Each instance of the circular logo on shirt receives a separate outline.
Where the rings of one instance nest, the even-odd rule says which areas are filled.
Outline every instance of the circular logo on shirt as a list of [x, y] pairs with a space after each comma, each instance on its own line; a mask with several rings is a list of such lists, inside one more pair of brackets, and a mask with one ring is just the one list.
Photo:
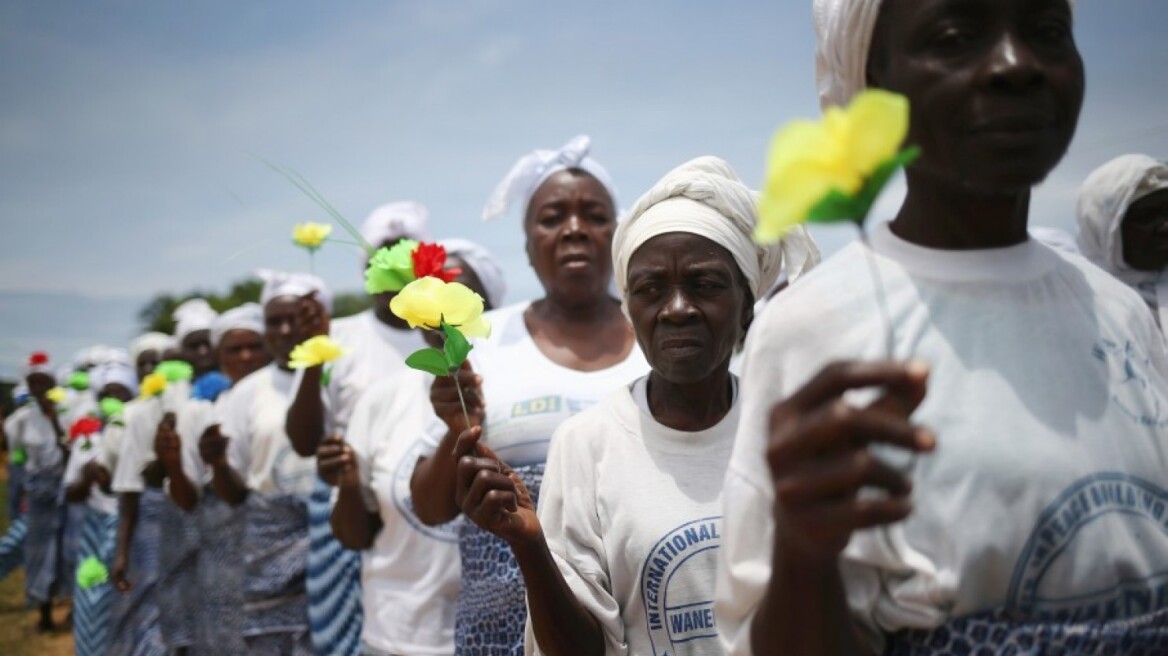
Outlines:
[[400, 459], [395, 470], [391, 489], [393, 501], [398, 511], [414, 529], [435, 540], [452, 543], [458, 543], [458, 527], [461, 517], [437, 526], [426, 525], [417, 517], [411, 494], [410, 482], [417, 461], [423, 454], [424, 438], [418, 438]]
[[709, 641], [717, 641], [717, 634], [713, 609], [713, 600], [718, 548], [721, 540], [721, 517], [707, 517], [686, 523], [672, 530], [657, 542], [646, 557], [641, 573], [641, 593], [646, 612], [647, 629], [655, 656], [673, 656], [689, 654], [710, 653]]
[[1016, 564], [1008, 598], [1008, 608], [1024, 617], [1061, 622], [1124, 619], [1136, 617], [1168, 606], [1168, 492], [1151, 482], [1121, 473], [1101, 473], [1083, 479], [1066, 489], [1041, 515]]

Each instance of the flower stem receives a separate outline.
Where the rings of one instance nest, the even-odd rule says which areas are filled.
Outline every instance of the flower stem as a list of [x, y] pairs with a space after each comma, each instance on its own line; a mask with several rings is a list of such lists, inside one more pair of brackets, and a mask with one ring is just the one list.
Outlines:
[[452, 374], [451, 375], [454, 381], [459, 398], [461, 407], [464, 415], [465, 424], [468, 431], [471, 427], [471, 424], [461, 386], [458, 381], [457, 371]]

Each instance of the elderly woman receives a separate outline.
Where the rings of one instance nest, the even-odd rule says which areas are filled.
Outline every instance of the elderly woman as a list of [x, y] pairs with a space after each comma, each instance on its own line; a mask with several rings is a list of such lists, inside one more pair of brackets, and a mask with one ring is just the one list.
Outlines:
[[55, 629], [51, 614], [52, 600], [67, 573], [63, 571], [63, 560], [60, 541], [64, 516], [61, 500], [62, 479], [67, 458], [66, 435], [60, 420], [61, 409], [47, 394], [56, 386], [48, 357], [43, 353], [33, 353], [23, 369], [22, 376], [28, 387], [33, 402], [18, 409], [5, 423], [8, 447], [12, 452], [23, 451], [25, 455], [25, 474], [24, 491], [27, 503], [27, 534], [24, 541], [25, 592], [29, 604], [38, 607], [40, 614], [39, 630], [45, 631]]
[[904, 94], [913, 108], [908, 140], [924, 152], [907, 171], [907, 197], [890, 225], [875, 227], [871, 240], [891, 319], [896, 362], [885, 361], [884, 330], [871, 288], [865, 247], [853, 243], [773, 302], [759, 315], [746, 347], [742, 417], [727, 477], [716, 620], [728, 650], [735, 654], [1166, 653], [1168, 641], [1163, 572], [1168, 571], [1168, 533], [1160, 516], [1168, 497], [1168, 354], [1149, 312], [1135, 293], [1081, 258], [1064, 255], [1027, 237], [1029, 191], [1057, 164], [1071, 142], [1084, 92], [1083, 66], [1072, 33], [1072, 5], [1066, 0], [1009, 0], [969, 3], [940, 0], [816, 0], [821, 92], [824, 104], [843, 104], [867, 84]]
[[[480, 446], [459, 462], [459, 503], [469, 519], [507, 541], [514, 552], [527, 585], [532, 635], [527, 648], [551, 655], [690, 653], [721, 654], [711, 617], [717, 554], [721, 533], [721, 488], [740, 413], [737, 377], [729, 372], [730, 360], [752, 321], [754, 302], [774, 284], [783, 261], [780, 247], [758, 247], [750, 240], [756, 221], [755, 196], [720, 159], [705, 156], [673, 170], [639, 200], [618, 229], [612, 245], [617, 287], [652, 371], [616, 391], [605, 400], [561, 424], [551, 443], [538, 514], [524, 483], [488, 448]], [[800, 270], [818, 255], [800, 231], [785, 242]], [[464, 451], [479, 437], [477, 428], [462, 434], [458, 450]]]
[[[318, 466], [322, 479], [337, 487], [331, 514], [332, 530], [343, 545], [362, 552], [360, 599], [365, 615], [361, 631], [362, 653], [372, 656], [392, 654], [441, 655], [454, 653], [454, 619], [460, 573], [456, 528], [452, 525], [429, 527], [416, 520], [408, 484], [422, 444], [420, 437], [432, 416], [428, 396], [433, 377], [410, 368], [383, 378], [368, 386], [352, 410], [343, 438], [325, 438], [317, 452]], [[486, 250], [470, 241], [454, 239], [440, 242], [447, 250], [449, 267], [462, 269], [457, 280], [484, 297], [487, 310], [497, 305], [504, 292], [501, 270]], [[436, 332], [428, 331], [426, 338], [436, 337]]]
[[1125, 155], [1112, 160], [1089, 175], [1080, 190], [1078, 206], [1078, 232], [1076, 240], [1082, 254], [1100, 267], [1137, 291], [1152, 311], [1160, 329], [1168, 334], [1168, 165], [1144, 155]]
[[[190, 514], [187, 525], [178, 521], [168, 549], [186, 566], [171, 569], [177, 575], [169, 581], [160, 578], [161, 585], [184, 589], [185, 593], [161, 596], [160, 607], [165, 619], [184, 621], [196, 653], [243, 653], [246, 648], [243, 641], [241, 607], [243, 602], [241, 544], [244, 514], [209, 492], [211, 472], [199, 455], [199, 439], [211, 427], [220, 423], [233, 388], [206, 391], [183, 406], [173, 421], [164, 422], [156, 437], [155, 453], [167, 472], [169, 494], [177, 507]], [[219, 369], [233, 385], [271, 362], [263, 342], [264, 325], [262, 308], [256, 303], [245, 303], [218, 316], [210, 326], [211, 342], [218, 358]], [[179, 529], [187, 540], [180, 543], [177, 539]]]
[[312, 294], [331, 312], [331, 295], [322, 281], [314, 276], [265, 270], [258, 272], [264, 284], [261, 294], [265, 324], [264, 340], [274, 361], [236, 384], [222, 413], [222, 424], [200, 436], [200, 453], [212, 472], [212, 488], [221, 499], [234, 506], [244, 505], [245, 530], [243, 537], [243, 637], [248, 654], [313, 654], [305, 583], [309, 545], [307, 503], [316, 479], [314, 458], [298, 456], [285, 432], [285, 417], [294, 392], [295, 377], [289, 366], [290, 351], [300, 342], [299, 317], [302, 297]]
[[[76, 503], [84, 503], [85, 513], [81, 529], [77, 558], [80, 568], [95, 561], [108, 568], [112, 565], [117, 532], [117, 500], [110, 487], [112, 477], [101, 461], [100, 455], [104, 448], [106, 427], [116, 428], [123, 420], [120, 412], [116, 412], [117, 404], [111, 405], [103, 406], [100, 430], [75, 437], [64, 475], [66, 500]], [[73, 614], [74, 649], [77, 656], [104, 656], [108, 650], [115, 590], [109, 581], [78, 587], [74, 593]], [[91, 368], [89, 379], [99, 404], [109, 399], [124, 403], [137, 394], [136, 372], [127, 358], [112, 360]], [[105, 409], [115, 411], [107, 415]]]
[[[644, 373], [647, 367], [617, 301], [607, 294], [612, 273], [611, 240], [616, 225], [614, 196], [607, 172], [588, 155], [589, 139], [580, 136], [558, 151], [537, 151], [520, 159], [489, 202], [485, 215], [490, 219], [503, 214], [511, 203], [523, 207], [527, 255], [546, 292], [545, 298], [501, 308], [486, 315], [492, 324], [492, 336], [476, 345], [460, 377], [472, 424], [483, 426], [482, 441], [508, 460], [536, 498], [551, 436], [558, 424]], [[461, 523], [459, 541], [462, 575], [455, 632], [455, 649], [460, 653], [522, 654], [526, 612], [523, 583], [518, 566], [506, 542], [468, 522]], [[462, 514], [455, 497], [458, 455], [453, 452], [459, 434], [467, 428], [457, 391], [449, 377], [441, 377], [430, 391], [437, 417], [410, 484], [418, 518], [431, 526], [448, 522]]]

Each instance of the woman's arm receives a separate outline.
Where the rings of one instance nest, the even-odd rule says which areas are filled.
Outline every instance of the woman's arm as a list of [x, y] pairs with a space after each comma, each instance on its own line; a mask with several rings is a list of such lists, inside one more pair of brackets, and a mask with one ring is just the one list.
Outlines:
[[338, 436], [331, 436], [323, 440], [317, 451], [317, 465], [320, 476], [327, 484], [339, 487], [338, 497], [331, 514], [330, 521], [334, 534], [339, 542], [350, 549], [363, 550], [371, 547], [377, 534], [383, 528], [379, 515], [365, 503], [365, 497], [373, 493], [362, 482], [353, 449]]
[[213, 424], [206, 429], [200, 439], [199, 446], [200, 456], [208, 466], [212, 467], [212, 488], [216, 495], [232, 506], [238, 506], [245, 501], [248, 491], [245, 482], [241, 476], [229, 463], [226, 455], [228, 439], [220, 433], [218, 424]]
[[467, 406], [467, 412], [465, 416], [452, 376], [438, 376], [431, 387], [431, 403], [435, 413], [447, 425], [447, 430], [433, 456], [419, 458], [411, 478], [410, 486], [416, 514], [421, 521], [432, 526], [448, 522], [457, 517], [461, 511], [454, 497], [457, 475], [458, 460], [463, 454], [455, 452], [459, 436], [467, 427], [467, 415], [472, 426], [481, 426], [485, 412], [481, 394], [481, 381], [467, 361], [457, 374]]

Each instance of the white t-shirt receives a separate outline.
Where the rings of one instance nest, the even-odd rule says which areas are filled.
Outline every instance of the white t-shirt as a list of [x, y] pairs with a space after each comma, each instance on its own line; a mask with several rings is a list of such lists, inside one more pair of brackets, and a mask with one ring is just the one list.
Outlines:
[[[613, 391], [647, 373], [649, 367], [640, 350], [635, 344], [624, 361], [602, 370], [587, 372], [565, 367], [554, 362], [541, 352], [526, 328], [524, 314], [530, 303], [524, 302], [489, 312], [485, 315], [493, 327], [489, 338], [477, 341], [469, 356], [472, 367], [482, 378], [482, 391], [486, 412], [482, 441], [512, 467], [543, 465], [553, 432], [564, 420], [593, 405]], [[446, 426], [436, 416], [430, 423], [426, 455], [432, 454], [447, 431]]]
[[[66, 487], [82, 479], [82, 470], [85, 465], [101, 456], [104, 440], [104, 431], [93, 434], [87, 437], [80, 437], [74, 442], [70, 452], [70, 457], [66, 465], [63, 482]], [[113, 514], [117, 512], [118, 504], [117, 497], [103, 492], [97, 484], [90, 486], [90, 493], [85, 502], [93, 509], [105, 514]]]
[[[937, 251], [899, 240], [885, 224], [871, 238], [895, 331], [895, 359], [922, 358], [931, 367], [927, 397], [913, 418], [938, 434], [937, 451], [911, 460], [902, 452], [880, 447], [873, 452], [900, 466], [911, 466], [914, 511], [904, 523], [855, 533], [841, 558], [841, 572], [854, 615], [870, 629], [877, 648], [884, 634], [904, 628], [933, 628], [951, 618], [1003, 607], [1034, 619], [1125, 617], [1148, 611], [1139, 600], [1165, 598], [1168, 549], [1168, 356], [1150, 315], [1136, 294], [1083, 259], [1031, 241], [1007, 248], [975, 251]], [[770, 409], [833, 360], [845, 358], [872, 360], [885, 358], [882, 322], [862, 246], [852, 244], [770, 302], [747, 338], [742, 419], [725, 487], [725, 539], [721, 554], [717, 607], [719, 628], [731, 653], [749, 654], [750, 621], [771, 577], [773, 482], [765, 458]]]
[[372, 489], [383, 526], [369, 549], [362, 551], [362, 605], [366, 613], [362, 629], [362, 642], [384, 653], [431, 655], [454, 654], [453, 634], [460, 575], [457, 527], [452, 523], [434, 527], [423, 524], [414, 513], [409, 482], [422, 445], [421, 433], [432, 413], [428, 395], [432, 377], [409, 368], [370, 387], [356, 403], [345, 438], [357, 457], [362, 483]]
[[[699, 432], [683, 432], [664, 426], [652, 417], [645, 399], [646, 377], [622, 389], [592, 408], [566, 421], [557, 431], [549, 453], [538, 511], [550, 550], [575, 596], [598, 622], [604, 632], [607, 655], [721, 655], [714, 622], [713, 607], [717, 554], [721, 538], [722, 486], [738, 422], [740, 404], [737, 400], [719, 424]], [[526, 653], [537, 653], [530, 628]]]
[[396, 329], [382, 323], [371, 309], [359, 314], [332, 322], [331, 338], [350, 352], [332, 364], [326, 396], [329, 418], [328, 430], [344, 430], [358, 398], [373, 383], [408, 368], [404, 362], [405, 358], [415, 351], [427, 346], [419, 329]]
[[292, 372], [281, 370], [273, 363], [248, 376], [236, 384], [223, 410], [221, 433], [229, 438], [227, 455], [229, 464], [243, 477], [249, 489], [265, 494], [286, 494], [306, 498], [311, 494], [315, 480], [315, 456], [301, 457], [294, 450], [284, 430], [286, 413], [292, 398], [294, 376]]
[[136, 398], [124, 404], [121, 414], [115, 418], [108, 419], [103, 431], [102, 447], [99, 455], [100, 461], [112, 476], [116, 473], [118, 464], [125, 440], [126, 428], [133, 414], [137, 413], [142, 401]]
[[212, 470], [202, 459], [199, 449], [199, 442], [205, 430], [213, 424], [222, 424], [224, 412], [233, 389], [229, 389], [220, 393], [214, 402], [200, 399], [193, 399], [183, 406], [176, 419], [176, 432], [180, 438], [182, 470], [199, 494], [203, 487], [210, 483], [213, 476]]
[[183, 406], [190, 401], [190, 383], [186, 381], [171, 382], [159, 396], [140, 400], [125, 412], [125, 427], [113, 475], [112, 489], [118, 493], [141, 493], [145, 487], [142, 472], [146, 465], [155, 459], [154, 443], [158, 425], [166, 412], [173, 412], [177, 415]]
[[61, 467], [64, 456], [58, 444], [57, 437], [51, 422], [41, 411], [37, 403], [33, 402], [18, 409], [5, 422], [5, 428], [8, 439], [8, 446], [10, 453], [22, 448], [26, 454], [24, 469], [27, 476]]

